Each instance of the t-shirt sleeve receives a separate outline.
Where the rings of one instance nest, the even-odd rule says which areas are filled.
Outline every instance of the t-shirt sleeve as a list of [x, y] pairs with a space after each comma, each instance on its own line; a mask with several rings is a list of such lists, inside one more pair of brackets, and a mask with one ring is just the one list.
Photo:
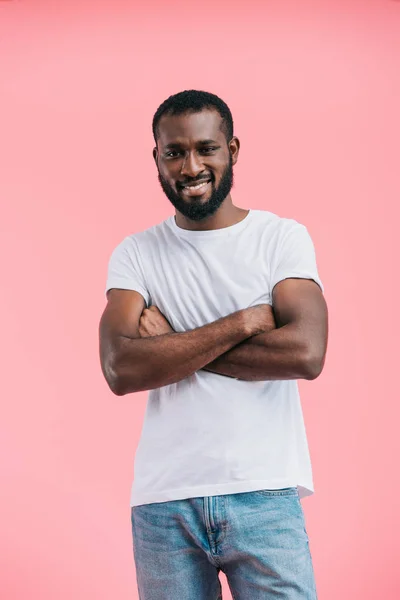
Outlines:
[[127, 237], [114, 249], [109, 260], [105, 294], [112, 288], [130, 290], [139, 292], [143, 297], [148, 308], [150, 301], [150, 294], [147, 288], [140, 258], [137, 242], [132, 237]]
[[323, 293], [324, 289], [318, 273], [314, 244], [306, 227], [298, 222], [294, 221], [290, 227], [285, 231], [277, 245], [275, 255], [273, 258], [271, 272], [271, 293], [276, 284], [280, 281], [289, 278], [301, 278], [314, 280], [320, 287]]

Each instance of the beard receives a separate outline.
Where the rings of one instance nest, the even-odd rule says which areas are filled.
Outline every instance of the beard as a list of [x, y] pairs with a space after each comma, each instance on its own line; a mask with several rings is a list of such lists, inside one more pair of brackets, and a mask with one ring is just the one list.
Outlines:
[[208, 201], [204, 203], [198, 203], [199, 198], [195, 198], [191, 201], [184, 201], [181, 197], [174, 189], [162, 176], [158, 171], [158, 177], [160, 184], [165, 194], [177, 211], [191, 220], [196, 221], [200, 221], [214, 214], [222, 204], [230, 192], [233, 185], [233, 171], [232, 158], [230, 155], [228, 164], [222, 175], [219, 185], [215, 188], [215, 180], [213, 174], [211, 174], [211, 182], [212, 190], [211, 195]]

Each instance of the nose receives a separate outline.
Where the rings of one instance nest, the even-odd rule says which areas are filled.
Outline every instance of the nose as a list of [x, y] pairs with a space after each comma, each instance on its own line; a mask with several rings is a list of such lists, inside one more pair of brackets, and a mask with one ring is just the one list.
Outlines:
[[200, 174], [204, 169], [202, 162], [196, 152], [187, 152], [184, 157], [181, 169], [181, 175], [187, 176], [193, 178]]

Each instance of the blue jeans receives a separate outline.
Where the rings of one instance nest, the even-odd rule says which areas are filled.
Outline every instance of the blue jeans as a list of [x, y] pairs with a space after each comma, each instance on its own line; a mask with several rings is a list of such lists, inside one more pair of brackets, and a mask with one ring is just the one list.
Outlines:
[[278, 598], [282, 600], [317, 600], [312, 562], [303, 511], [296, 486], [278, 490], [268, 490], [188, 499], [142, 505], [131, 507], [131, 514], [134, 558], [140, 600], [220, 600], [222, 596], [218, 574], [221, 570], [226, 576], [233, 600], [266, 600]]

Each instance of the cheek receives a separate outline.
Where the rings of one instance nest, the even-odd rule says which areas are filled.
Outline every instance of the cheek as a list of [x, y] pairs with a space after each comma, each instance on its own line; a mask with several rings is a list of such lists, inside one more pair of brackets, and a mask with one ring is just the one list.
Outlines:
[[159, 167], [159, 171], [163, 178], [169, 182], [170, 184], [175, 186], [175, 182], [177, 179], [179, 175], [179, 167], [175, 165], [173, 166], [169, 166], [168, 168], [164, 166]]
[[224, 173], [225, 173], [224, 168], [219, 168], [217, 172], [216, 170], [214, 173], [214, 182], [212, 182], [216, 185], [219, 185], [223, 177]]
[[229, 162], [228, 162], [224, 159], [223, 159], [214, 164], [213, 171], [215, 179], [219, 181], [221, 180], [226, 171], [229, 166]]

